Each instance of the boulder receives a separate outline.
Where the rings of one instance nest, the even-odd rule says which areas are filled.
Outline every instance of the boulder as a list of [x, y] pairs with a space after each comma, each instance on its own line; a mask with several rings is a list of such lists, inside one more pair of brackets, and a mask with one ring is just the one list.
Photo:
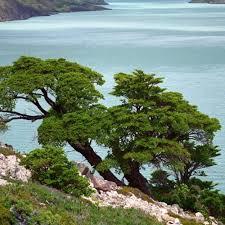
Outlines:
[[90, 179], [92, 183], [94, 188], [99, 191], [101, 190], [102, 191], [106, 192], [111, 191], [119, 189], [118, 188], [117, 184], [113, 182], [105, 180], [102, 178], [95, 176], [94, 176]]
[[31, 172], [25, 168], [26, 167], [20, 165], [20, 159], [17, 158], [16, 155], [13, 155], [5, 156], [2, 154], [0, 154], [0, 178], [3, 177], [7, 177], [10, 179], [18, 180], [24, 182], [28, 182], [31, 176]]
[[196, 220], [199, 222], [204, 222], [205, 220], [205, 219], [202, 213], [198, 212], [196, 213], [195, 214]]
[[78, 169], [81, 174], [82, 175], [90, 179], [94, 178], [93, 177], [92, 171], [90, 169], [86, 164], [82, 163], [74, 162], [75, 166], [76, 165]]

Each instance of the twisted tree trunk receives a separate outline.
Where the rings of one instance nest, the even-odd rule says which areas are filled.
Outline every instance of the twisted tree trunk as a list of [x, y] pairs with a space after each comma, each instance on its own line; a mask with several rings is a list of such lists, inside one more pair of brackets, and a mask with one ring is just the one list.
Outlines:
[[[87, 144], [75, 143], [71, 142], [73, 141], [68, 141], [68, 142], [71, 146], [72, 147], [78, 152], [84, 156], [85, 158], [90, 164], [93, 168], [96, 168], [97, 165], [102, 162], [102, 160], [100, 156], [96, 154], [96, 153], [90, 145], [91, 144], [85, 143]], [[98, 171], [99, 174], [106, 180], [114, 182], [119, 186], [124, 186], [124, 183], [117, 178], [110, 170], [109, 170], [102, 172], [103, 171]]]
[[136, 188], [137, 188], [143, 192], [144, 193], [148, 195], [150, 195], [150, 191], [148, 187], [148, 183], [146, 178], [140, 173], [140, 168], [139, 163], [132, 161], [130, 161], [129, 164], [129, 169], [127, 173], [125, 173], [124, 177], [126, 178], [129, 183], [129, 186]]

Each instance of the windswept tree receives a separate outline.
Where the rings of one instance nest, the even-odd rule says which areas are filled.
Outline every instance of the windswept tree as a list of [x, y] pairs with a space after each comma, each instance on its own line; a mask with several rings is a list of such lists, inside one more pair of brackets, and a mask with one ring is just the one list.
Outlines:
[[[215, 133], [220, 127], [218, 121], [203, 114], [198, 111], [196, 106], [191, 105], [184, 99], [180, 93], [170, 92], [160, 86], [163, 80], [157, 77], [153, 74], [146, 74], [142, 71], [138, 70], [130, 74], [119, 73], [115, 75], [115, 80], [116, 84], [112, 93], [121, 99], [121, 104], [110, 108], [109, 109], [110, 118], [108, 124], [108, 129], [104, 134], [106, 135], [100, 140], [105, 146], [110, 147], [111, 151], [105, 161], [100, 164], [101, 169], [113, 167], [118, 168], [124, 173], [125, 177], [131, 186], [136, 187], [146, 193], [149, 192], [147, 179], [141, 173], [141, 168], [147, 165], [166, 166], [172, 169], [177, 175], [177, 179], [183, 179], [187, 170], [192, 174], [202, 165], [201, 161], [211, 163], [211, 157], [216, 155], [212, 141]], [[202, 160], [193, 154], [194, 149], [201, 152]]]
[[[148, 182], [141, 172], [141, 168], [146, 165], [167, 166], [177, 174], [177, 179], [183, 179], [185, 170], [191, 170], [192, 174], [204, 164], [200, 162], [196, 165], [196, 157], [193, 157], [193, 150], [201, 151], [204, 156], [205, 148], [211, 153], [215, 148], [212, 143], [214, 134], [220, 127], [218, 121], [199, 112], [196, 107], [191, 105], [178, 93], [168, 91], [161, 87], [162, 79], [140, 71], [129, 74], [120, 73], [115, 76], [115, 86], [112, 94], [121, 99], [121, 104], [108, 109], [98, 102], [104, 97], [95, 87], [104, 83], [102, 75], [86, 67], [61, 59], [42, 60], [37, 58], [27, 57], [22, 57], [10, 66], [0, 67], [0, 103], [1, 121], [8, 123], [15, 120], [42, 121], [38, 131], [38, 139], [40, 144], [62, 146], [68, 143], [78, 152], [82, 154], [93, 167], [106, 179], [115, 182], [119, 185], [124, 185], [109, 169], [114, 168], [123, 173], [130, 186], [138, 188], [144, 192], [149, 194]], [[92, 140], [109, 148], [108, 156], [103, 161], [91, 146]], [[26, 102], [23, 109], [19, 112], [17, 102]], [[32, 106], [32, 111], [27, 110]]]
[[[102, 161], [100, 156], [98, 156], [91, 146], [91, 141], [97, 138], [96, 136], [101, 135], [100, 122], [106, 111], [105, 107], [97, 102], [104, 97], [96, 90], [96, 86], [104, 84], [102, 75], [88, 68], [75, 63], [69, 62], [64, 59], [56, 59], [42, 60], [38, 58], [28, 57], [22, 57], [10, 66], [0, 67], [0, 103], [1, 121], [7, 123], [17, 120], [25, 120], [33, 122], [39, 120], [44, 120], [38, 130], [39, 142], [42, 144], [48, 144], [61, 145], [68, 143], [78, 152], [82, 154], [94, 168]], [[110, 171], [99, 172], [105, 179], [113, 181], [120, 185], [123, 183], [115, 177]], [[25, 106], [19, 111], [17, 105], [18, 103]]]

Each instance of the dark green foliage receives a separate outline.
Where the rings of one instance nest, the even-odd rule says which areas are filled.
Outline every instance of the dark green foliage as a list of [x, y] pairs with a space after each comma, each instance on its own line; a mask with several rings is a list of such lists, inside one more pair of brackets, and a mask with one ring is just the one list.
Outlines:
[[0, 225], [11, 225], [13, 222], [13, 218], [12, 214], [8, 208], [4, 207], [4, 204], [3, 206], [1, 200], [0, 203]]
[[103, 166], [105, 168], [108, 162], [109, 167], [120, 167], [125, 175], [132, 175], [138, 173], [140, 169], [143, 165], [153, 164], [159, 166], [165, 166], [173, 172], [178, 182], [186, 182], [201, 169], [214, 164], [214, 157], [218, 155], [218, 150], [212, 143], [215, 132], [220, 128], [218, 120], [210, 117], [198, 111], [197, 107], [192, 105], [184, 99], [180, 93], [170, 92], [161, 87], [162, 79], [157, 77], [153, 74], [146, 74], [142, 71], [138, 70], [130, 74], [119, 73], [115, 75], [115, 80], [116, 84], [112, 93], [114, 95], [121, 98], [121, 104], [113, 107], [109, 108], [108, 130], [106, 130], [104, 139], [100, 141], [112, 150]]
[[132, 209], [112, 208], [105, 207], [101, 208], [81, 199], [69, 196], [53, 189], [52, 189], [32, 183], [27, 184], [15, 184], [4, 187], [0, 187], [0, 225], [16, 225], [22, 222], [28, 225], [162, 225], [161, 223], [157, 222], [152, 218], [137, 210]]
[[[104, 98], [95, 86], [104, 84], [102, 75], [78, 64], [69, 62], [63, 59], [45, 60], [29, 57], [22, 57], [11, 66], [0, 67], [0, 103], [1, 121], [9, 122], [13, 120], [22, 119], [32, 121], [43, 119], [38, 131], [39, 143], [61, 146], [68, 143], [76, 150], [82, 154], [94, 168], [104, 171], [103, 178], [115, 181], [119, 180], [108, 170], [115, 167], [117, 172], [122, 172], [129, 185], [149, 194], [149, 184], [156, 198], [173, 203], [178, 203], [186, 209], [199, 210], [215, 215], [219, 217], [224, 213], [222, 205], [224, 204], [223, 195], [213, 191], [211, 182], [202, 182], [194, 177], [204, 175], [204, 169], [215, 164], [214, 158], [219, 155], [219, 148], [213, 144], [214, 135], [220, 128], [219, 121], [198, 111], [197, 107], [192, 105], [179, 93], [169, 91], [161, 87], [163, 80], [152, 74], [146, 74], [142, 71], [138, 70], [130, 74], [119, 73], [115, 75], [115, 85], [112, 94], [121, 99], [121, 104], [108, 108], [98, 103]], [[42, 183], [58, 188], [71, 194], [71, 186], [62, 184], [78, 178], [72, 178], [73, 168], [63, 161], [58, 160], [56, 165], [51, 168], [50, 172], [44, 170], [46, 162], [53, 157], [50, 153], [48, 157], [41, 152], [42, 156], [37, 160], [30, 156], [34, 164], [30, 164], [35, 172], [39, 172], [35, 179]], [[109, 148], [108, 155], [103, 163], [91, 146], [92, 140]], [[140, 173], [141, 168], [147, 165], [154, 165], [161, 169], [153, 174], [152, 180], [150, 182]], [[37, 113], [33, 114], [26, 114], [16, 111], [16, 105], [18, 101], [24, 101], [33, 107]], [[213, 206], [211, 194], [215, 199], [215, 207]], [[169, 178], [169, 174], [174, 178], [172, 182]], [[167, 170], [168, 174], [161, 170]]]
[[[82, 154], [94, 168], [102, 160], [91, 147], [91, 142], [101, 136], [104, 131], [102, 122], [107, 118], [107, 110], [103, 105], [99, 104], [99, 100], [103, 99], [102, 95], [95, 87], [104, 83], [102, 75], [88, 68], [73, 62], [69, 62], [64, 59], [52, 59], [44, 60], [37, 58], [23, 56], [10, 66], [0, 67], [0, 105], [1, 119], [7, 123], [14, 120], [27, 120], [33, 122], [39, 120], [43, 120], [38, 130], [38, 139], [41, 144], [50, 145], [62, 146], [68, 143], [77, 151]], [[105, 179], [109, 179], [115, 182], [121, 183], [109, 170], [105, 173], [101, 174]], [[16, 105], [19, 101], [28, 108], [32, 109], [32, 113], [28, 113], [28, 110], [17, 111]]]
[[[192, 178], [187, 184], [183, 184], [177, 185], [171, 188], [166, 188], [166, 186], [152, 186], [151, 189], [153, 196], [158, 200], [165, 202], [169, 204], [179, 204], [183, 209], [195, 212], [199, 211], [208, 216], [209, 215], [213, 216], [221, 220], [221, 221], [225, 221], [225, 195], [220, 193], [219, 191], [214, 189], [213, 183], [208, 181], [202, 181], [196, 178]], [[168, 179], [167, 182], [173, 182]]]
[[41, 183], [42, 184], [64, 191], [66, 193], [76, 196], [84, 195], [89, 196], [92, 192], [89, 186], [89, 183], [87, 179], [79, 175], [78, 170], [75, 165], [71, 162], [69, 162], [62, 148], [48, 147], [48, 146], [42, 149], [37, 149], [30, 152], [21, 162], [32, 172], [32, 179]]
[[150, 183], [154, 188], [159, 189], [163, 189], [167, 191], [172, 189], [174, 187], [175, 183], [174, 181], [173, 183], [173, 181], [169, 179], [169, 175], [168, 172], [167, 172], [163, 170], [159, 169], [155, 171], [150, 175], [152, 176], [150, 180]]

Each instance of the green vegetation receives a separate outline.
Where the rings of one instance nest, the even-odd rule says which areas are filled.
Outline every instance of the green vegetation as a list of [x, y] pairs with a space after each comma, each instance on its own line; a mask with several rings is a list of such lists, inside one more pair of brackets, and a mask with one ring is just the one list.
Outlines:
[[3, 154], [5, 156], [16, 155], [18, 159], [19, 157], [21, 160], [22, 156], [21, 153], [17, 152], [14, 150], [10, 148], [0, 147], [0, 154]]
[[[137, 188], [147, 195], [152, 193], [156, 199], [162, 200], [171, 203], [178, 203], [185, 209], [198, 211], [224, 219], [225, 196], [213, 189], [214, 185], [210, 182], [200, 181], [199, 176], [205, 176], [204, 169], [215, 164], [214, 158], [219, 155], [219, 148], [213, 144], [214, 135], [220, 128], [219, 121], [200, 112], [197, 107], [186, 101], [180, 93], [169, 91], [162, 87], [163, 79], [157, 77], [153, 74], [147, 74], [142, 71], [138, 70], [130, 74], [120, 73], [115, 75], [115, 86], [111, 94], [121, 99], [121, 103], [109, 108], [100, 103], [104, 97], [98, 90], [104, 82], [102, 75], [88, 68], [64, 59], [52, 59], [44, 60], [32, 57], [22, 57], [10, 66], [0, 67], [0, 103], [1, 121], [7, 123], [15, 120], [42, 121], [38, 131], [39, 144], [62, 147], [67, 143], [76, 151], [82, 154], [93, 168], [97, 170], [106, 180], [113, 181], [120, 185], [125, 185], [111, 172], [111, 168], [122, 174], [132, 188]], [[53, 157], [49, 147], [45, 150], [41, 149], [30, 154], [27, 159], [28, 168], [39, 171], [35, 179], [40, 182], [63, 190], [63, 182], [67, 182], [66, 178], [58, 181], [55, 176], [66, 177], [53, 166], [52, 176], [42, 169], [47, 161]], [[149, 165], [154, 166], [160, 170], [155, 171], [151, 180], [147, 180], [141, 173], [141, 167]], [[103, 160], [96, 152], [91, 145], [93, 141], [108, 148], [107, 157]], [[37, 113], [27, 114], [26, 107], [22, 112], [17, 110], [17, 101], [26, 102], [25, 106]], [[59, 167], [68, 169], [68, 180], [72, 179], [70, 168], [64, 165], [68, 163], [64, 161]], [[65, 188], [64, 192], [71, 193], [70, 189]], [[53, 147], [57, 151], [63, 151]]]
[[63, 149], [59, 148], [49, 147], [48, 146], [42, 149], [37, 149], [30, 152], [21, 162], [32, 172], [32, 179], [40, 183], [57, 189], [74, 196], [79, 196], [83, 195], [88, 196], [93, 192], [89, 186], [89, 181], [84, 177], [80, 176], [77, 167], [71, 162], [67, 158]]
[[107, 225], [163, 225], [152, 218], [137, 210], [132, 209], [112, 208], [101, 208], [79, 198], [68, 196], [58, 191], [32, 183], [28, 184], [15, 184], [4, 187], [0, 187], [0, 225], [15, 225], [20, 223], [18, 222], [23, 222], [23, 224], [34, 225]]
[[121, 188], [116, 191], [120, 194], [122, 194], [126, 196], [131, 196], [132, 194], [138, 198], [139, 198], [150, 203], [154, 203], [154, 201], [148, 196], [150, 195], [147, 195], [140, 191], [139, 189], [130, 187], [129, 186], [125, 186]]
[[193, 178], [189, 180], [188, 184], [179, 184], [169, 179], [165, 171], [161, 172], [157, 171], [157, 173], [153, 173], [151, 181], [151, 190], [152, 194], [157, 200], [165, 202], [169, 204], [177, 204], [184, 209], [194, 212], [200, 211], [206, 216], [210, 215], [215, 217], [225, 223], [225, 195], [221, 193], [217, 190], [215, 190], [215, 186], [212, 182], [206, 181], [202, 181], [197, 178]]

